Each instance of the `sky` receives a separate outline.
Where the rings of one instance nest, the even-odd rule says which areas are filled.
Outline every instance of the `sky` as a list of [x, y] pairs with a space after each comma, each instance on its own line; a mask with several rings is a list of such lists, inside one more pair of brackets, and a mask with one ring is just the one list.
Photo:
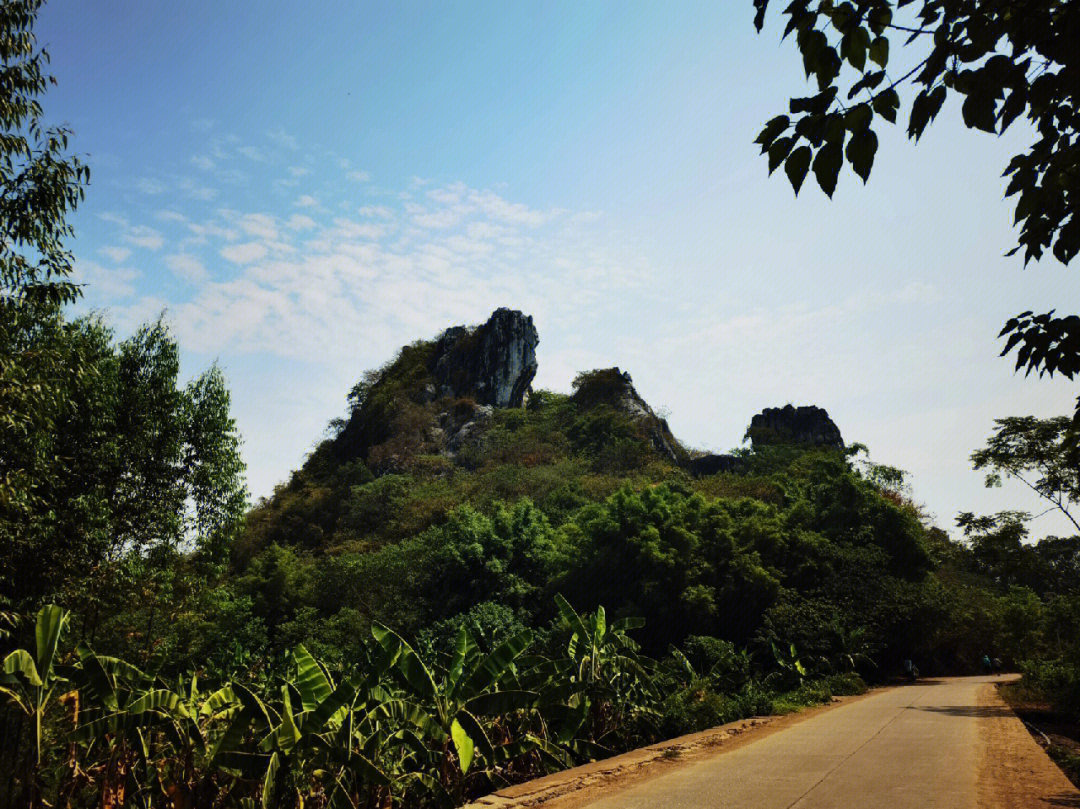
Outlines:
[[[509, 306], [533, 315], [539, 332], [537, 387], [567, 391], [577, 371], [618, 365], [687, 446], [715, 452], [737, 447], [754, 412], [788, 403], [826, 407], [847, 441], [866, 443], [874, 460], [908, 470], [912, 496], [938, 524], [950, 530], [959, 511], [1044, 510], [1019, 483], [988, 491], [968, 460], [1003, 416], [1071, 413], [1076, 385], [1014, 374], [996, 336], [1006, 318], [1026, 309], [1076, 311], [1077, 277], [1052, 259], [1027, 266], [1004, 255], [1016, 242], [1000, 171], [1030, 137], [1019, 124], [1004, 139], [965, 131], [951, 102], [917, 146], [887, 125], [868, 185], [846, 171], [831, 202], [809, 180], [797, 199], [781, 172], [771, 177], [753, 142], [762, 124], [807, 88], [793, 43], [780, 44], [778, 16], [756, 36], [750, 2], [500, 2], [194, 2], [49, 0], [36, 27], [58, 83], [45, 98], [46, 115], [73, 128], [73, 147], [90, 164], [93, 180], [73, 221], [77, 278], [87, 286], [80, 310], [102, 312], [121, 337], [163, 314], [181, 344], [185, 377], [218, 362], [229, 380], [253, 498], [265, 497], [297, 467], [345, 408], [345, 395], [365, 370], [386, 363], [402, 345]], [[1031, 523], [1034, 535], [1067, 531], [1065, 520], [1048, 513]]]

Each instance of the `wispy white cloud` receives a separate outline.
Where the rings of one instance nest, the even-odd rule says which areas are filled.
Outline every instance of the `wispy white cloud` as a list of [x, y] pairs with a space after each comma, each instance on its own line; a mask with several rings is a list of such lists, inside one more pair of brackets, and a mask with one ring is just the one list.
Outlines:
[[98, 252], [104, 255], [117, 264], [122, 263], [128, 259], [132, 252], [129, 248], [112, 246], [101, 247]]
[[112, 212], [105, 212], [98, 215], [100, 219], [117, 227], [120, 239], [126, 243], [134, 246], [150, 250], [159, 250], [165, 243], [163, 235], [157, 230], [146, 225], [133, 225], [126, 218]]
[[148, 226], [141, 225], [131, 226], [128, 232], [124, 237], [124, 240], [133, 245], [149, 250], [159, 250], [164, 245], [165, 241], [163, 235], [158, 231]]
[[168, 186], [161, 180], [147, 177], [139, 178], [135, 183], [135, 188], [142, 193], [149, 195], [156, 195], [161, 194], [168, 190]]
[[103, 294], [114, 300], [124, 300], [132, 297], [136, 294], [135, 282], [141, 273], [131, 267], [106, 267], [97, 262], [85, 260], [76, 260], [74, 268], [74, 279], [77, 283], [90, 285], [97, 294]]
[[300, 231], [312, 229], [317, 226], [315, 220], [308, 216], [301, 214], [293, 214], [284, 224], [289, 230]]
[[[546, 212], [509, 202], [493, 192], [456, 185], [426, 189], [422, 210], [413, 202], [356, 208], [356, 214], [319, 222], [320, 202], [310, 195], [297, 201], [305, 211], [282, 220], [266, 212], [222, 209], [204, 220], [178, 222], [189, 235], [180, 237], [164, 261], [168, 268], [191, 284], [191, 296], [171, 303], [170, 314], [186, 347], [207, 352], [270, 352], [282, 357], [314, 357], [331, 364], [352, 356], [352, 346], [373, 342], [390, 347], [401, 335], [431, 334], [447, 324], [480, 319], [499, 305], [512, 305], [536, 314], [574, 319], [604, 306], [640, 280], [641, 264], [565, 214]], [[207, 254], [223, 257], [229, 264], [213, 272]]]
[[250, 145], [245, 145], [237, 148], [237, 153], [253, 161], [260, 162], [265, 162], [267, 157], [264, 151], [258, 147]]
[[201, 260], [192, 255], [184, 253], [165, 255], [164, 260], [168, 268], [179, 277], [190, 282], [197, 282], [205, 280], [208, 274], [206, 269]]
[[178, 182], [178, 187], [189, 197], [197, 200], [208, 201], [214, 199], [218, 194], [217, 189], [201, 184], [190, 178], [183, 178]]
[[364, 183], [370, 181], [370, 174], [365, 171], [354, 170], [347, 173], [346, 176], [349, 180], [360, 183]]
[[313, 196], [305, 194], [298, 197], [294, 204], [297, 207], [308, 208], [315, 207], [319, 207], [319, 201]]
[[239, 264], [248, 264], [265, 257], [269, 251], [266, 245], [256, 242], [247, 242], [225, 246], [220, 251], [220, 255], [229, 261]]
[[262, 213], [253, 213], [240, 216], [237, 221], [239, 228], [247, 235], [266, 240], [277, 240], [279, 231], [276, 218], [268, 214]]
[[288, 170], [291, 176], [297, 178], [310, 174], [310, 169], [302, 166], [290, 166]]
[[191, 164], [204, 171], [208, 171], [214, 168], [216, 164], [214, 160], [207, 156], [203, 155], [193, 155], [190, 160]]
[[295, 137], [286, 133], [281, 127], [267, 132], [267, 136], [270, 141], [279, 147], [294, 150], [298, 149], [298, 143]]

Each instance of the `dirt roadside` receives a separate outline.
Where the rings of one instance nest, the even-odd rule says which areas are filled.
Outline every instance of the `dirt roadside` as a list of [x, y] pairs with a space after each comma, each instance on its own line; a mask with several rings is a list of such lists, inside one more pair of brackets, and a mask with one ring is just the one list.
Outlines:
[[883, 689], [873, 689], [866, 694], [833, 698], [832, 702], [785, 715], [758, 717], [742, 720], [698, 733], [679, 737], [602, 760], [501, 789], [466, 805], [463, 809], [521, 809], [548, 805], [555, 800], [559, 809], [576, 809], [601, 797], [609, 797], [646, 779], [651, 779], [717, 754], [734, 750], [842, 705], [863, 699]]
[[987, 684], [978, 692], [983, 742], [979, 767], [979, 806], [991, 809], [1045, 809], [1049, 807], [1080, 807], [1080, 793], [1034, 740], [1022, 723], [1003, 700], [994, 684]]

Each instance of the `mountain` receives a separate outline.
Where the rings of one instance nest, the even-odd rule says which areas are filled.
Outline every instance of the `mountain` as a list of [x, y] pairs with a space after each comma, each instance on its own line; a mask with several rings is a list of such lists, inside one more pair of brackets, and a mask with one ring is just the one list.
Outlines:
[[581, 372], [567, 394], [532, 389], [539, 336], [530, 316], [500, 308], [481, 326], [449, 328], [436, 338], [406, 345], [390, 363], [365, 374], [348, 395], [349, 412], [284, 485], [253, 509], [234, 551], [234, 576], [273, 636], [342, 648], [375, 619], [434, 640], [464, 620], [487, 622], [492, 628], [543, 623], [550, 615], [553, 594], [562, 593], [583, 610], [604, 603], [614, 616], [645, 616], [644, 646], [661, 649], [690, 635], [713, 636], [743, 645], [798, 637], [801, 647], [825, 647], [834, 629], [860, 625], [896, 654], [912, 644], [909, 627], [897, 628], [903, 612], [885, 609], [899, 590], [926, 580], [933, 542], [912, 504], [866, 479], [847, 452], [839, 430], [821, 407], [766, 408], [749, 422], [750, 446], [726, 455], [709, 455], [687, 448], [634, 388], [630, 375], [617, 367]]

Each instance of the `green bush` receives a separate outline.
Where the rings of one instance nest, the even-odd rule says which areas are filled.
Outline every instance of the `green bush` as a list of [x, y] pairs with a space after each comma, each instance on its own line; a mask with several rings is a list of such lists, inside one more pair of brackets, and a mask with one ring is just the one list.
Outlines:
[[1075, 662], [1063, 659], [1055, 660], [1036, 660], [1026, 661], [1021, 664], [1024, 687], [1034, 694], [1048, 700], [1053, 711], [1074, 722], [1080, 721], [1080, 666]]
[[855, 671], [826, 677], [823, 682], [832, 696], [849, 696], [862, 694], [868, 692], [868, 686]]
[[745, 718], [772, 714], [774, 710], [771, 696], [763, 689], [752, 683], [736, 694], [719, 694], [711, 689], [709, 680], [701, 679], [692, 682], [686, 687], [669, 696], [663, 703], [660, 725], [661, 735], [666, 738], [701, 731]]

